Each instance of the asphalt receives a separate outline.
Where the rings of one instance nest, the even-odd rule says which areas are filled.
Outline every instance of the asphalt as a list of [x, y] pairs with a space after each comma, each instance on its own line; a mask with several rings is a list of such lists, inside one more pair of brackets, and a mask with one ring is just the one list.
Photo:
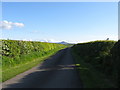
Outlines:
[[67, 48], [59, 51], [54, 55], [50, 57], [41, 64], [37, 65], [39, 66], [34, 67], [31, 69], [25, 72], [18, 75], [13, 78], [2, 83], [2, 88], [83, 88], [83, 86], [81, 82], [80, 77], [78, 74], [76, 68], [75, 70], [75, 65], [74, 60], [72, 56], [70, 48]]

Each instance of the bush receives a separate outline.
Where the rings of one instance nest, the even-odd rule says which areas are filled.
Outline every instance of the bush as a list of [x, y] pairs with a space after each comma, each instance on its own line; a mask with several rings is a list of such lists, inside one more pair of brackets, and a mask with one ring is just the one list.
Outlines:
[[14, 66], [18, 64], [27, 62], [33, 60], [35, 58], [40, 57], [55, 49], [60, 49], [65, 48], [65, 46], [61, 44], [51, 43], [41, 42], [29, 41], [25, 41], [9, 40], [2, 40], [2, 64], [3, 68], [6, 67], [6, 68]]
[[108, 40], [104, 41], [100, 40], [102, 41], [95, 41], [84, 43], [80, 43], [76, 45], [75, 45], [72, 47], [76, 53], [78, 55], [83, 58], [83, 60], [87, 63], [89, 63], [93, 65], [94, 67], [95, 68], [100, 71], [104, 73], [109, 76], [112, 74], [115, 74], [113, 73], [114, 69], [112, 68], [114, 68], [112, 56], [111, 52], [111, 48], [113, 47], [116, 42], [117, 41], [112, 41]]
[[120, 39], [118, 42], [117, 41], [111, 50], [112, 58], [112, 59], [114, 62], [113, 61], [114, 71], [114, 76], [112, 77], [114, 77], [117, 82], [118, 80], [118, 87], [120, 83], [120, 77], [119, 73], [120, 69]]

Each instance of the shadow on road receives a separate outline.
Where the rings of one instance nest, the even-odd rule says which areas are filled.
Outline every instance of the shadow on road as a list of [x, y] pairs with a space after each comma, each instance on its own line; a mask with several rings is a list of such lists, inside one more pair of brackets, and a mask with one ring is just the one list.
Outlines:
[[46, 60], [40, 65], [31, 73], [25, 76], [15, 83], [11, 84], [9, 84], [8, 83], [7, 88], [82, 88], [82, 84], [77, 73], [75, 67], [76, 69], [76, 65], [74, 63], [73, 59], [70, 54], [70, 50], [68, 48], [66, 49], [61, 50], [54, 55], [50, 57], [50, 58]]

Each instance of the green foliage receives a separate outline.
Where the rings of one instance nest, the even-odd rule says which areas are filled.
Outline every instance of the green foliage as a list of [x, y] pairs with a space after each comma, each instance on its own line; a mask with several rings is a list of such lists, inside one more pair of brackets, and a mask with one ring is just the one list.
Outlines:
[[[74, 51], [76, 54], [77, 55], [82, 58], [82, 61], [83, 59], [85, 63], [88, 63], [92, 65], [95, 69], [104, 74], [109, 78], [114, 81], [115, 84], [117, 80], [118, 75], [117, 77], [117, 71], [119, 67], [118, 67], [119, 65], [118, 64], [119, 62], [117, 61], [120, 61], [120, 40], [118, 45], [118, 41], [116, 44], [116, 41], [113, 41], [107, 40], [105, 41], [96, 41], [84, 43], [80, 43], [76, 45], [75, 45], [72, 47]], [[118, 49], [119, 47], [119, 51]]]
[[72, 48], [72, 54], [75, 60], [76, 65], [77, 64], [80, 64], [80, 66], [76, 68], [79, 74], [81, 81], [83, 84], [83, 88], [113, 88], [117, 87], [113, 82], [108, 79], [107, 79], [105, 75], [101, 73], [93, 67], [94, 66], [89, 63], [86, 63], [83, 59], [76, 54]]
[[[21, 62], [21, 64], [17, 64], [17, 65], [13, 67], [14, 66], [7, 68], [3, 68], [2, 73], [2, 80], [0, 76], [1, 81], [0, 82], [3, 82], [21, 73], [28, 70], [37, 65], [41, 63], [45, 60], [47, 59], [52, 55], [56, 53], [59, 49], [60, 48], [55, 48], [57, 49], [52, 50], [49, 52], [47, 52], [43, 57], [43, 55], [40, 57], [38, 57], [35, 55], [35, 53], [32, 54], [34, 55], [30, 54], [26, 56], [24, 56], [20, 59], [29, 60], [30, 59], [32, 60], [22, 64]], [[35, 59], [36, 56], [37, 58]]]
[[21, 64], [31, 61], [36, 58], [41, 57], [45, 55], [49, 52], [50, 52], [55, 49], [61, 49], [67, 47], [61, 44], [49, 43], [41, 42], [29, 41], [25, 41], [9, 40], [2, 40], [2, 67], [5, 68], [13, 67], [19, 64]]
[[111, 50], [112, 59], [114, 60], [113, 64], [114, 68], [114, 73], [115, 73], [113, 77], [114, 77], [117, 82], [118, 80], [118, 85], [120, 88], [119, 84], [120, 86], [120, 77], [119, 73], [120, 69], [120, 39], [119, 41], [115, 43], [115, 44]]

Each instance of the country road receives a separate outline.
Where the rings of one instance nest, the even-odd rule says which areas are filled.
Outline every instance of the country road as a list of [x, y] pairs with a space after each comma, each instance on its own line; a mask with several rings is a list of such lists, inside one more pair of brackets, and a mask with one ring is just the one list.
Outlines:
[[48, 59], [43, 62], [44, 63], [37, 65], [39, 66], [34, 67], [31, 69], [25, 72], [20, 74], [13, 78], [2, 83], [2, 88], [81, 88], [83, 87], [81, 82], [80, 79], [80, 78], [75, 68], [75, 66], [73, 58], [70, 51], [70, 48], [66, 48], [66, 49], [61, 50], [56, 53], [56, 54], [52, 56]]

